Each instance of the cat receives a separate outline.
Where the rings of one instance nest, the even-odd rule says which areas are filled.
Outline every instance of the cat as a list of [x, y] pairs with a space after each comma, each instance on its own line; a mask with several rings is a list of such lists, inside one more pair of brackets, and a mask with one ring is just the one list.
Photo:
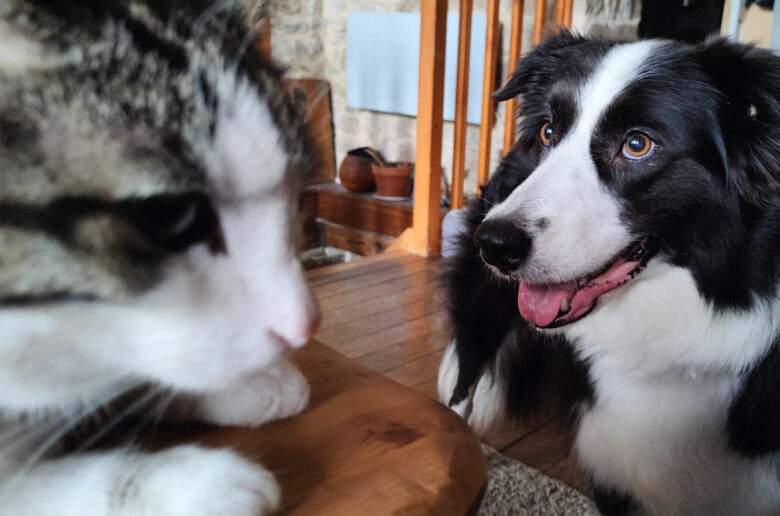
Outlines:
[[277, 509], [281, 493], [272, 473], [232, 451], [185, 444], [149, 454], [126, 448], [58, 454], [56, 442], [84, 419], [115, 398], [145, 386], [176, 408], [176, 416], [222, 425], [254, 426], [299, 413], [308, 401], [308, 382], [289, 360], [289, 351], [304, 345], [317, 326], [319, 313], [295, 255], [297, 201], [305, 176], [316, 164], [301, 116], [283, 91], [280, 68], [264, 59], [254, 47], [257, 6], [197, 1], [88, 0], [81, 2], [50, 2], [43, 0], [3, 0], [0, 10], [0, 515], [250, 515]]

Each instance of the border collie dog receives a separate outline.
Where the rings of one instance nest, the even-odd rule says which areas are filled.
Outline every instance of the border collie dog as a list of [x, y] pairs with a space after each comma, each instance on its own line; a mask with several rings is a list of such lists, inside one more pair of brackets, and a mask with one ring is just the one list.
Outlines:
[[519, 100], [521, 112], [520, 138], [467, 213], [467, 223], [446, 277], [453, 314], [454, 340], [446, 351], [439, 372], [439, 397], [481, 433], [501, 419], [521, 417], [553, 402], [571, 415], [572, 444], [580, 465], [592, 483], [595, 502], [604, 513], [719, 514], [768, 514], [780, 512], [780, 57], [770, 52], [718, 39], [694, 46], [662, 40], [622, 43], [596, 41], [565, 33], [548, 40], [521, 60], [512, 79], [494, 95], [499, 100]]

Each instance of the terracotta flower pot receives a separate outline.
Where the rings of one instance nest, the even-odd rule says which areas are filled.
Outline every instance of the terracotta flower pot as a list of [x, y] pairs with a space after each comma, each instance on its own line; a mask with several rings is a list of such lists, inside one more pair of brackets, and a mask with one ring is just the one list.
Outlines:
[[395, 199], [408, 197], [411, 193], [412, 187], [412, 176], [413, 164], [406, 162], [399, 162], [397, 163], [387, 163], [383, 165], [372, 164], [372, 170], [377, 186], [377, 190], [376, 195], [380, 197], [391, 198]]
[[342, 185], [347, 189], [354, 192], [363, 192], [373, 190], [376, 186], [374, 177], [372, 173], [372, 164], [385, 162], [380, 152], [368, 147], [363, 147], [348, 151], [347, 155], [340, 164], [339, 173], [339, 177]]

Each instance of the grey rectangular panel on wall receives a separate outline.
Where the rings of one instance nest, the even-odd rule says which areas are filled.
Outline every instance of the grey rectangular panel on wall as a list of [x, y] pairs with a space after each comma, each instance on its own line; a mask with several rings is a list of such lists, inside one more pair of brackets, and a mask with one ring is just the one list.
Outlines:
[[[419, 13], [356, 12], [349, 14], [347, 28], [347, 106], [351, 108], [416, 116], [417, 106], [419, 55]], [[486, 14], [474, 12], [472, 20], [472, 30], [470, 47], [469, 88], [467, 118], [469, 123], [477, 125], [480, 121], [486, 23]], [[448, 15], [445, 69], [444, 118], [451, 121], [454, 116], [454, 110], [459, 20], [458, 14], [454, 12]]]

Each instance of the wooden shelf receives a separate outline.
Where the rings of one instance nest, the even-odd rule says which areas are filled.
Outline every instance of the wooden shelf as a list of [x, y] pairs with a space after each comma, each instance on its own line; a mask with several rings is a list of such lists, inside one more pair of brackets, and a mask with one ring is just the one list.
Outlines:
[[396, 238], [371, 231], [358, 229], [335, 223], [319, 218], [316, 223], [320, 234], [324, 244], [331, 247], [348, 251], [363, 256], [368, 256], [383, 253], [392, 243]]
[[335, 223], [361, 230], [366, 230], [394, 237], [398, 236], [407, 228], [411, 226], [412, 220], [412, 201], [391, 202], [377, 199], [370, 193], [356, 193], [348, 191], [338, 184], [334, 183], [325, 183], [308, 187], [306, 195], [316, 195], [318, 199], [318, 214], [319, 218]]

